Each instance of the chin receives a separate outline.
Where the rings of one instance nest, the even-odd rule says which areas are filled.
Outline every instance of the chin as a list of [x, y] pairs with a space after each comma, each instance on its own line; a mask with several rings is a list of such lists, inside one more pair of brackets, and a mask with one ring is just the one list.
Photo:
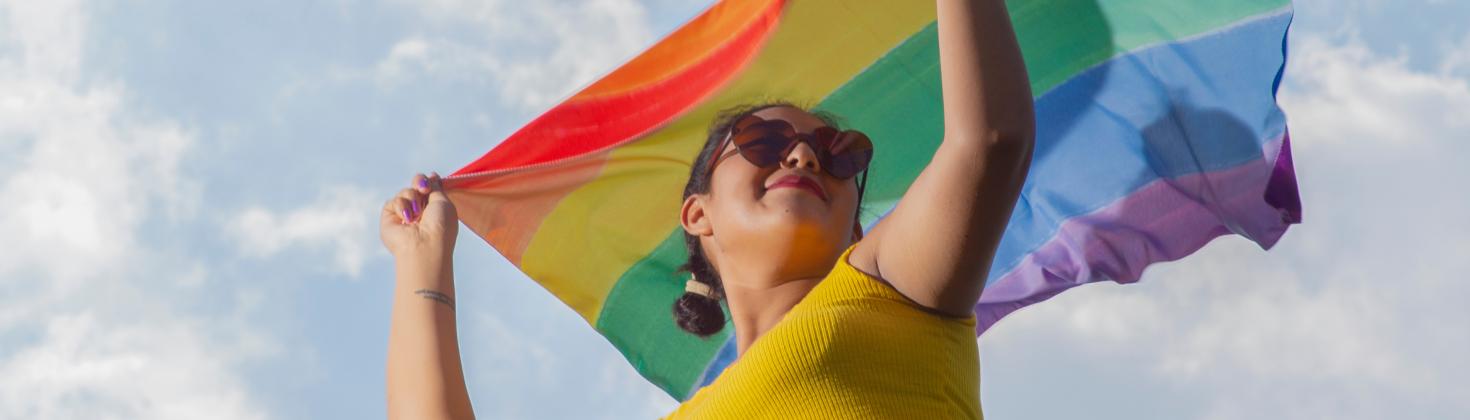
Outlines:
[[768, 207], [767, 217], [763, 217], [761, 232], [772, 236], [789, 237], [793, 247], [806, 248], [832, 246], [850, 234], [850, 228], [841, 228], [836, 221], [839, 217], [831, 214], [829, 209], [818, 204], [809, 203], [787, 206]]
[[833, 216], [832, 209], [816, 197], [806, 197], [796, 196], [794, 197], [767, 197], [778, 199], [768, 201], [765, 209], [772, 218], [784, 220], [784, 223], [807, 225], [824, 225], [830, 223]]

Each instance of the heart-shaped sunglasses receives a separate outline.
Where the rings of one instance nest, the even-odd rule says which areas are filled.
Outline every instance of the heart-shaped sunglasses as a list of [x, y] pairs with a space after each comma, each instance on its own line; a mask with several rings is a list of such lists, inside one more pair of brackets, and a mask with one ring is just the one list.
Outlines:
[[710, 164], [706, 177], [710, 176], [717, 165], [731, 154], [738, 153], [755, 166], [765, 168], [777, 165], [801, 142], [805, 142], [815, 151], [822, 170], [839, 179], [849, 179], [868, 168], [874, 150], [871, 141], [864, 133], [854, 130], [838, 130], [825, 126], [817, 128], [810, 133], [798, 133], [793, 125], [784, 120], [776, 119], [769, 120], [753, 115], [748, 115], [737, 121], [716, 150], [723, 151], [727, 143], [734, 143], [736, 150], [723, 153]]

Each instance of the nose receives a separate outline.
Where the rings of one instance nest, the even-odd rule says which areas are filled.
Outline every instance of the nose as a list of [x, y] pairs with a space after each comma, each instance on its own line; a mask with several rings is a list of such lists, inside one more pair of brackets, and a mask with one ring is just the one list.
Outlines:
[[787, 155], [782, 162], [782, 166], [786, 168], [804, 167], [814, 173], [820, 173], [820, 168], [816, 153], [807, 142], [803, 141], [797, 144]]

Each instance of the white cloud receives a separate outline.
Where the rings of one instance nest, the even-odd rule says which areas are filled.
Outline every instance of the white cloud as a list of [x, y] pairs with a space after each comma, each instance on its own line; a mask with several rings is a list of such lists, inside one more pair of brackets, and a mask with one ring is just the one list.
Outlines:
[[230, 368], [231, 362], [200, 334], [197, 326], [170, 320], [147, 324], [114, 324], [90, 313], [53, 315], [46, 323], [44, 335], [39, 342], [0, 361], [0, 417], [20, 419], [94, 419], [123, 418], [175, 419], [259, 419], [265, 417], [251, 402]]
[[437, 25], [449, 24], [479, 32], [484, 42], [472, 44], [414, 37], [397, 42], [377, 68], [379, 80], [403, 78], [406, 63], [413, 63], [431, 76], [490, 81], [514, 105], [535, 109], [544, 108], [566, 97], [650, 45], [653, 40], [644, 6], [633, 0], [595, 0], [516, 2], [504, 0], [436, 0], [424, 2], [403, 2], [402, 7], [410, 8]]
[[79, 1], [51, 1], [41, 2], [14, 0], [0, 2], [6, 13], [0, 16], [5, 21], [4, 38], [0, 40], [0, 45], [14, 50], [19, 60], [3, 60], [8, 72], [36, 75], [51, 75], [60, 79], [73, 79], [80, 69], [81, 52], [86, 34], [86, 20], [81, 10], [82, 6]]
[[0, 106], [0, 133], [21, 161], [0, 185], [11, 204], [0, 216], [0, 231], [8, 238], [26, 238], [30, 244], [0, 255], [0, 275], [26, 268], [53, 269], [63, 280], [99, 273], [106, 265], [118, 262], [134, 244], [136, 226], [152, 212], [163, 212], [180, 217], [186, 216], [194, 202], [195, 186], [177, 177], [178, 166], [191, 141], [188, 134], [171, 122], [142, 121], [122, 116], [122, 91], [114, 87], [101, 87], [78, 93], [58, 81], [43, 79], [17, 79], [0, 75], [0, 89], [15, 94], [8, 103]]
[[[1353, 141], [1388, 142], [1404, 146], [1424, 147], [1449, 134], [1470, 132], [1470, 119], [1462, 118], [1464, 114], [1446, 111], [1470, 109], [1470, 82], [1454, 77], [1416, 72], [1408, 68], [1406, 57], [1387, 58], [1376, 55], [1360, 42], [1351, 38], [1342, 45], [1317, 37], [1306, 37], [1290, 50], [1288, 87], [1280, 96], [1281, 104], [1292, 111], [1288, 116], [1292, 121], [1301, 120], [1332, 122], [1313, 127], [1325, 141]], [[1454, 63], [1452, 56], [1446, 65]]]
[[[1408, 70], [1401, 58], [1380, 56], [1351, 37], [1333, 40], [1309, 37], [1293, 41], [1291, 65], [1280, 99], [1289, 116], [1306, 217], [1269, 253], [1238, 237], [1220, 239], [1185, 260], [1151, 267], [1141, 284], [1121, 287], [1109, 283], [1082, 287], [1015, 314], [987, 334], [985, 345], [1002, 347], [1047, 342], [1053, 351], [1081, 353], [1120, 366], [1118, 371], [1145, 373], [1123, 382], [1146, 382], [1203, 400], [1202, 418], [1343, 418], [1438, 417], [1469, 410], [1470, 364], [1470, 309], [1462, 304], [1470, 286], [1462, 277], [1470, 265], [1463, 255], [1470, 246], [1470, 195], [1452, 193], [1458, 180], [1470, 179], [1463, 157], [1470, 149], [1463, 139], [1470, 110], [1470, 92], [1464, 79]], [[1002, 386], [1004, 379], [987, 377], [989, 386]]]
[[259, 207], [253, 207], [236, 214], [225, 226], [227, 233], [238, 240], [239, 251], [244, 255], [256, 258], [266, 258], [293, 247], [329, 250], [339, 271], [354, 277], [358, 276], [372, 246], [377, 244], [374, 238], [377, 207], [372, 196], [361, 189], [340, 186], [327, 189], [312, 203], [284, 213], [278, 213]]
[[1446, 77], [1458, 77], [1465, 78], [1470, 77], [1470, 33], [1467, 33], [1465, 37], [1458, 43], [1446, 43], [1441, 50], [1442, 59], [1440, 67], [1440, 75]]
[[180, 171], [194, 141], [194, 135], [173, 120], [145, 117], [131, 99], [126, 86], [103, 76], [81, 77], [88, 35], [88, 5], [78, 1], [0, 1], [0, 153], [0, 235], [6, 245], [0, 261], [0, 418], [199, 418], [246, 419], [263, 417], [235, 369], [237, 362], [269, 353], [274, 341], [240, 321], [242, 314], [229, 315], [227, 331], [212, 331], [202, 326], [221, 319], [191, 315], [183, 309], [192, 296], [177, 287], [201, 283], [208, 271], [187, 255], [176, 254], [143, 232], [144, 225], [174, 226], [192, 219], [200, 188]]
[[378, 64], [376, 72], [383, 79], [396, 80], [402, 77], [406, 67], [425, 60], [430, 46], [425, 40], [417, 38], [409, 38], [394, 44], [391, 48], [387, 57]]
[[444, 39], [432, 39], [416, 36], [403, 39], [393, 44], [385, 57], [378, 61], [370, 71], [341, 70], [334, 76], [338, 82], [350, 82], [360, 80], [371, 80], [377, 83], [379, 88], [390, 89], [409, 84], [424, 77], [467, 83], [495, 83], [495, 76], [504, 65], [500, 58], [482, 48]]

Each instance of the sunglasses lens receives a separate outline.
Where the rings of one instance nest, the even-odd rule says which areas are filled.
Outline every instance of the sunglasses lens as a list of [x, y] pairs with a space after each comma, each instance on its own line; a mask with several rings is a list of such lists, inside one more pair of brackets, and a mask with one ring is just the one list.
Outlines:
[[739, 153], [750, 163], [760, 167], [768, 167], [780, 162], [782, 158], [781, 151], [786, 149], [786, 145], [791, 144], [791, 139], [775, 132], [762, 132], [758, 134], [752, 133], [735, 144], [739, 149]]
[[871, 151], [864, 153], [848, 153], [841, 155], [834, 155], [828, 167], [829, 172], [835, 177], [843, 179], [851, 178], [863, 170], [866, 169], [871, 158]]
[[827, 149], [829, 156], [825, 166], [828, 172], [835, 177], [844, 179], [852, 177], [867, 168], [873, 155], [873, 147], [868, 138], [860, 132], [852, 131], [845, 131], [834, 135]]
[[767, 124], [781, 121], [767, 121], [746, 127], [741, 133], [737, 135], [734, 141], [742, 156], [757, 167], [768, 167], [778, 163], [784, 157], [782, 152], [794, 141], [788, 125], [782, 128], [781, 124]]
[[[819, 159], [827, 172], [837, 178], [848, 179], [867, 169], [873, 155], [873, 146], [867, 136], [857, 131], [839, 131], [830, 127], [818, 127], [809, 137], [810, 145], [818, 151]], [[782, 120], [763, 120], [753, 116], [741, 121], [733, 133], [732, 141], [746, 160], [758, 167], [768, 167], [778, 164], [799, 137], [793, 126]]]

